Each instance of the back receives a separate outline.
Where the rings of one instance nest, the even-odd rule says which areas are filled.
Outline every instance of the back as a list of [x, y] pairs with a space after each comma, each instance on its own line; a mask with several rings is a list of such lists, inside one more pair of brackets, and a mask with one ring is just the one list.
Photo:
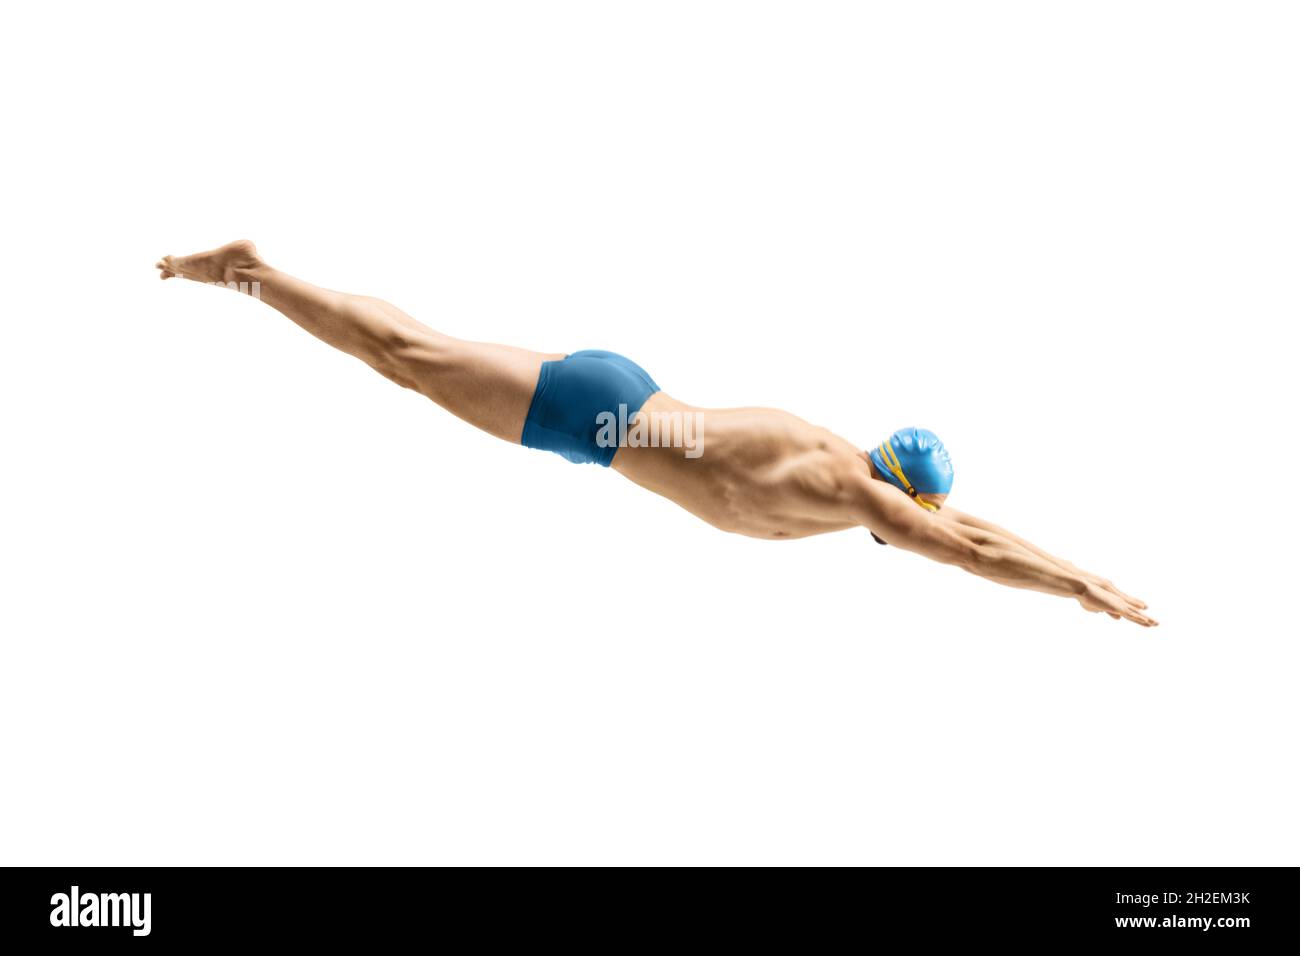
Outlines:
[[840, 437], [782, 410], [763, 408], [702, 409], [680, 403], [660, 391], [644, 404], [641, 413], [695, 415], [702, 453], [691, 459], [678, 447], [624, 447], [614, 456], [613, 467], [635, 482], [670, 499], [720, 529], [767, 539], [795, 538], [853, 527], [855, 522], [844, 519], [838, 506], [845, 481], [867, 470], [858, 449]]

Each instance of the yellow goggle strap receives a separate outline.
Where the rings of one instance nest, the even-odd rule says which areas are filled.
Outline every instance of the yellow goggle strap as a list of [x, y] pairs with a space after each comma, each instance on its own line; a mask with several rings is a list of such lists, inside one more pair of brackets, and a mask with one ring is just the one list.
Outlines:
[[888, 440], [880, 445], [879, 449], [883, 460], [891, 472], [903, 485], [908, 495], [919, 505], [928, 511], [935, 512], [939, 510], [937, 506], [920, 498], [919, 494], [904, 474], [899, 461]]

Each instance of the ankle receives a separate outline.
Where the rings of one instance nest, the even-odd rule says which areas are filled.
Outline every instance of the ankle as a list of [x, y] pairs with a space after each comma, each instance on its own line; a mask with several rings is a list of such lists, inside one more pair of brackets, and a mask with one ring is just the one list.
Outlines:
[[271, 270], [259, 260], [251, 260], [246, 262], [234, 263], [229, 264], [224, 271], [227, 281], [245, 282], [264, 281]]
[[266, 282], [272, 270], [257, 258], [242, 262], [229, 264], [225, 270], [225, 284], [231, 288], [236, 288], [239, 292], [251, 295], [256, 298], [260, 298], [262, 287]]

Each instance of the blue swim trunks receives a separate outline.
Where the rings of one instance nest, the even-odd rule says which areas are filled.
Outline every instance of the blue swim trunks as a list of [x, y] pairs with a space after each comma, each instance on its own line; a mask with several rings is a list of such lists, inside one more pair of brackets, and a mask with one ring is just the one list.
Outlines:
[[[608, 412], [617, 422], [621, 413], [624, 421], [630, 419], [659, 387], [645, 371], [625, 357], [609, 351], [587, 350], [573, 353], [558, 361], [543, 362], [520, 442], [525, 446], [554, 452], [575, 463], [595, 463], [609, 468], [618, 449], [617, 442], [598, 443], [597, 437], [607, 419], [599, 417]], [[604, 428], [603, 434], [608, 437], [610, 429]]]

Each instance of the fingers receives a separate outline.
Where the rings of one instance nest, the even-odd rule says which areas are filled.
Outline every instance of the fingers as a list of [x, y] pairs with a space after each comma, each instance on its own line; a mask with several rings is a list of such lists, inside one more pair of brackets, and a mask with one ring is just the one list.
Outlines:
[[1148, 616], [1137, 611], [1131, 611], [1122, 615], [1127, 619], [1145, 627], [1153, 627], [1158, 626], [1158, 621]]
[[1138, 607], [1133, 603], [1121, 599], [1107, 611], [1114, 611], [1126, 619], [1145, 627], [1156, 626], [1157, 622], [1143, 612], [1145, 605]]
[[1140, 609], [1145, 609], [1148, 604], [1122, 591], [1111, 582], [1104, 579], [1099, 579], [1099, 584], [1106, 590], [1120, 597]]
[[1129, 608], [1133, 610], [1141, 611], [1146, 609], [1147, 605], [1143, 602], [1137, 599], [1126, 596], [1119, 592], [1114, 592], [1121, 602]]
[[1132, 607], [1137, 610], [1142, 611], [1146, 610], [1148, 606], [1146, 603], [1136, 598], [1127, 597], [1125, 598]]
[[1122, 597], [1130, 603], [1142, 609], [1146, 608], [1147, 604], [1141, 600], [1115, 588], [1114, 592]]
[[1106, 589], [1099, 583], [1094, 583], [1087, 593], [1079, 597], [1079, 603], [1086, 610], [1092, 613], [1104, 612], [1113, 619], [1126, 619], [1144, 627], [1157, 627], [1159, 622], [1145, 613], [1146, 605], [1142, 602], [1128, 597], [1112, 589]]

